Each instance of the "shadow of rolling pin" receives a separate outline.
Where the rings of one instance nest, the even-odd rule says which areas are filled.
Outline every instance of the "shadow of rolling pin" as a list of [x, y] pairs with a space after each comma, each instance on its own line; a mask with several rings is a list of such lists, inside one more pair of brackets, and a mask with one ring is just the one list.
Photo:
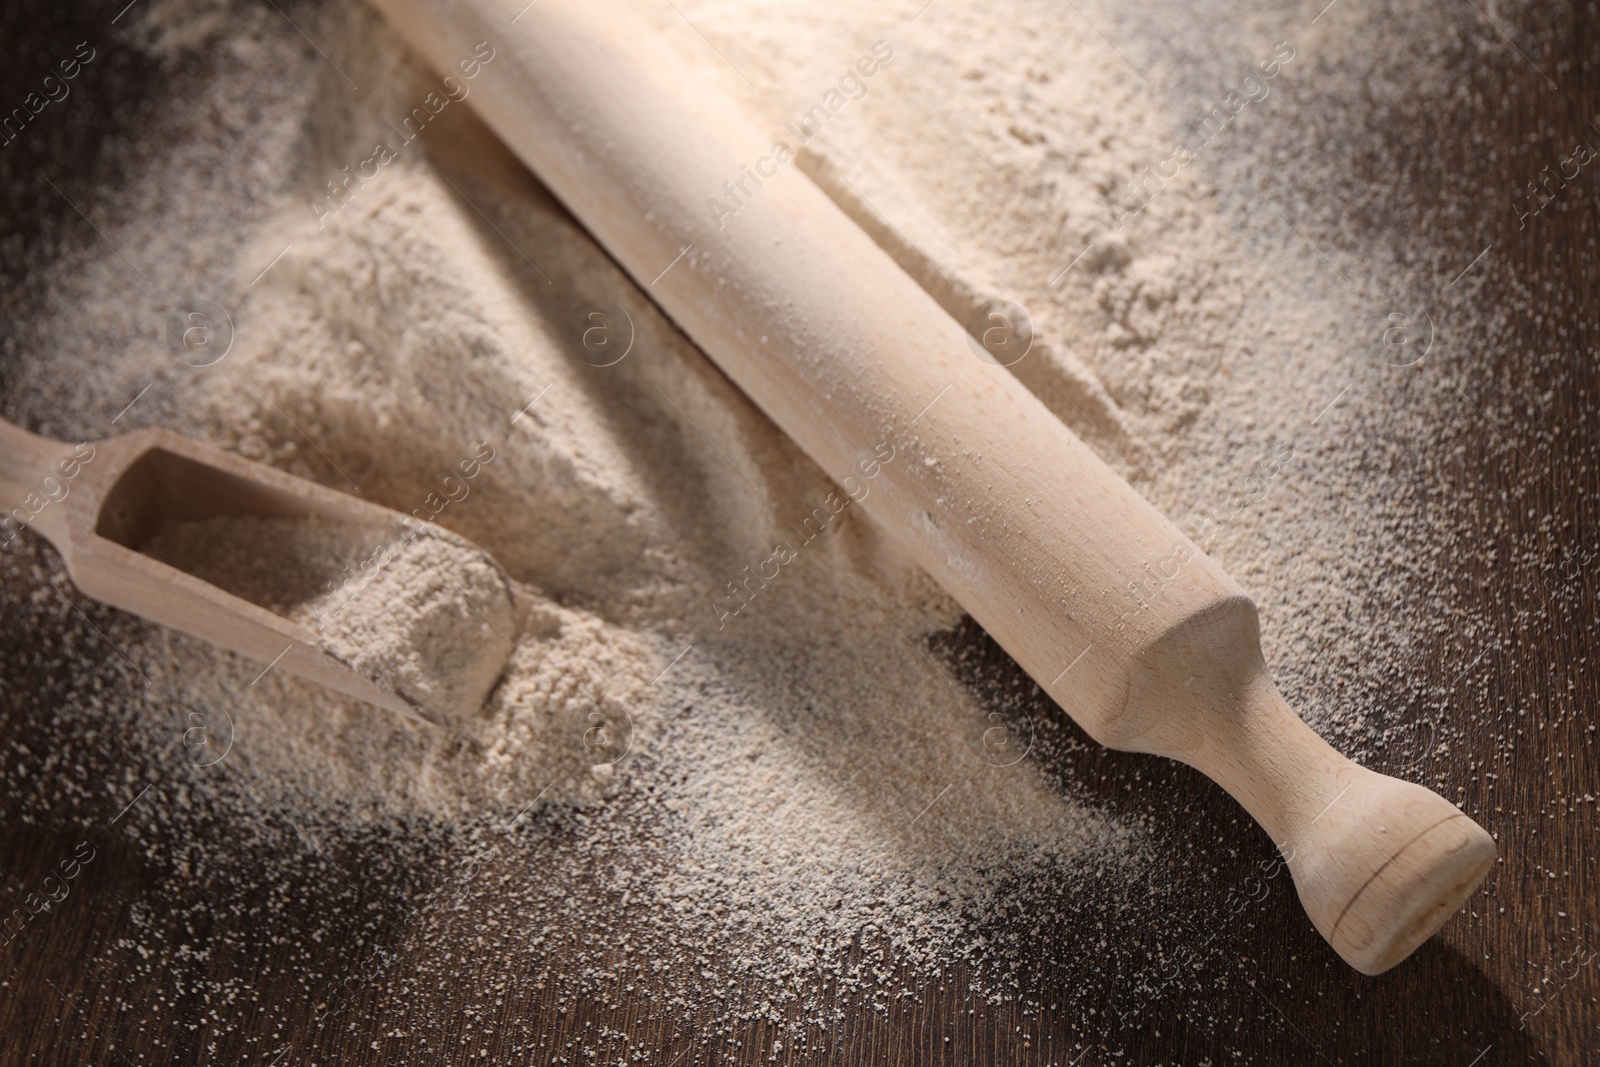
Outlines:
[[842, 482], [871, 462], [882, 474], [864, 506], [1089, 733], [1108, 746], [1178, 758], [1208, 774], [1241, 802], [1287, 855], [1299, 895], [1316, 928], [1352, 966], [1376, 974], [1402, 960], [1459, 908], [1493, 863], [1494, 844], [1483, 828], [1428, 789], [1364, 770], [1331, 749], [1286, 706], [1268, 677], [1259, 646], [1256, 608], [1243, 590], [1060, 423], [1009, 371], [973, 355], [965, 332], [791, 162], [797, 146], [765, 135], [626, 13], [594, 0], [375, 0], [402, 34], [442, 72], [471, 80], [470, 104], [710, 358], [832, 477]]

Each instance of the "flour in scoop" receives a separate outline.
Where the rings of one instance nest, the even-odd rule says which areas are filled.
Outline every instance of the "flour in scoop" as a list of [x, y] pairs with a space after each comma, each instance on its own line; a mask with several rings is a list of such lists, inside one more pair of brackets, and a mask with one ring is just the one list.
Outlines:
[[472, 715], [482, 707], [514, 648], [516, 622], [508, 579], [493, 561], [478, 549], [423, 527], [373, 529], [321, 518], [224, 516], [167, 525], [144, 549], [150, 555], [262, 607], [309, 626], [328, 652], [446, 723]]

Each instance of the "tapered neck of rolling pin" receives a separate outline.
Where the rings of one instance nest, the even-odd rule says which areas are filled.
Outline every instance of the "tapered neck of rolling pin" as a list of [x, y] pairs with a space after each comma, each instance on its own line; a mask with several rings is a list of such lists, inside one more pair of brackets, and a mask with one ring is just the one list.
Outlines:
[[1335, 808], [1361, 768], [1331, 747], [1296, 715], [1263, 669], [1221, 698], [1222, 706], [1204, 709], [1210, 727], [1201, 746], [1178, 757], [1201, 770], [1235, 796], [1268, 833], [1291, 863], [1296, 852], [1304, 847], [1303, 836]]

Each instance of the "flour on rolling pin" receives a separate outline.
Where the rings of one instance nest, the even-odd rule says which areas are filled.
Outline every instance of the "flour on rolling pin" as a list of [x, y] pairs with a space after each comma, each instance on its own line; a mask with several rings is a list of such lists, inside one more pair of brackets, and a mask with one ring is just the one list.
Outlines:
[[373, 530], [319, 518], [228, 516], [170, 523], [142, 548], [146, 553], [280, 615], [305, 624], [329, 652], [448, 722], [473, 714], [482, 706], [502, 672], [516, 634], [513, 602], [504, 574], [483, 552], [426, 531]]

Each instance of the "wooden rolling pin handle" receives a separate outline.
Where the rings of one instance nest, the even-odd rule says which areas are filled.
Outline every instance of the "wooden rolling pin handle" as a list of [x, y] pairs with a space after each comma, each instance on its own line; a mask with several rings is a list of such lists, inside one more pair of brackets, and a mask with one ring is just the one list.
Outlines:
[[1494, 842], [1480, 826], [1438, 795], [1421, 786], [1372, 772], [1344, 758], [1301, 722], [1265, 681], [1247, 738], [1238, 736], [1226, 757], [1194, 760], [1195, 765], [1230, 790], [1278, 843], [1304, 907], [1316, 928], [1348, 963], [1366, 974], [1380, 974], [1407, 956], [1465, 902], [1494, 861]]
[[1220, 717], [1205, 747], [1177, 755], [1222, 785], [1250, 812], [1279, 846], [1311, 922], [1345, 960], [1363, 973], [1380, 974], [1406, 957], [1464, 903], [1493, 863], [1496, 846], [1486, 831], [1450, 803], [1426, 788], [1365, 769], [1337, 752], [1299, 718], [1278, 693], [1263, 667], [1241, 687], [1233, 713]]
[[1169, 631], [1140, 654], [1121, 713], [1101, 719], [1090, 732], [1113, 747], [1172, 756], [1202, 771], [1236, 798], [1279, 846], [1311, 922], [1347, 962], [1367, 975], [1381, 973], [1405, 958], [1462, 904], [1493, 864], [1496, 848], [1490, 835], [1448, 801], [1424, 787], [1370, 771], [1341, 755], [1301, 720], [1278, 692], [1260, 653], [1232, 661], [1217, 655], [1217, 647], [1260, 649], [1257, 610], [1247, 597], [1235, 596], [1210, 607]]

